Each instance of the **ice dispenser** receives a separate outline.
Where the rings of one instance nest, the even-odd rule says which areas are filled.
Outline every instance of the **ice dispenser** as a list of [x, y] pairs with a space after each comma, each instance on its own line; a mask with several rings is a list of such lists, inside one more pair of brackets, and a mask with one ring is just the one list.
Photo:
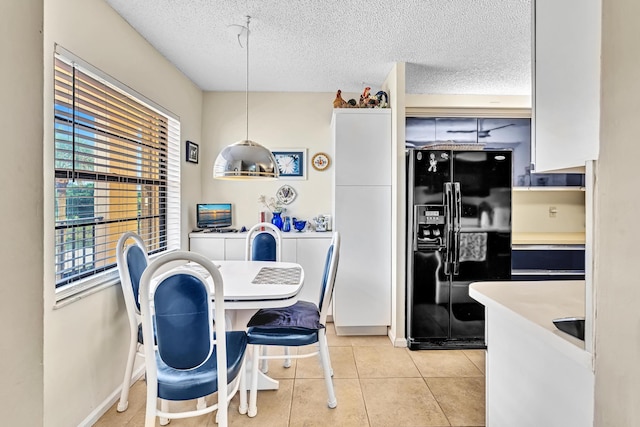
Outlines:
[[447, 232], [446, 225], [447, 227], [446, 217], [447, 213], [446, 206], [442, 205], [416, 205], [414, 215], [415, 222], [414, 227], [414, 231], [416, 234], [414, 241], [414, 250], [435, 249], [444, 247], [446, 243]]

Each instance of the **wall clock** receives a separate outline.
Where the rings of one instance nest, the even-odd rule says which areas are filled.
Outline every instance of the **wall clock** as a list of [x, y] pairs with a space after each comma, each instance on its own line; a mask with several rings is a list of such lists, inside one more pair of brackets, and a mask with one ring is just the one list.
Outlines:
[[312, 165], [316, 170], [321, 171], [327, 169], [330, 163], [330, 161], [328, 155], [324, 153], [316, 153], [312, 158]]

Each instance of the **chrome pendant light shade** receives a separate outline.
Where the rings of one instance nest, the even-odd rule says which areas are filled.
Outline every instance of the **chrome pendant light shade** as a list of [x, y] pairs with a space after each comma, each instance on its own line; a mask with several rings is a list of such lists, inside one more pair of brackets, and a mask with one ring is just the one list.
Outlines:
[[278, 179], [278, 171], [275, 159], [270, 151], [263, 146], [253, 141], [247, 140], [243, 140], [230, 145], [224, 148], [218, 156], [215, 163], [213, 172], [214, 178], [221, 179], [235, 180], [252, 179]]
[[220, 152], [215, 162], [213, 170], [213, 176], [216, 179], [235, 180], [252, 180], [256, 179], [267, 180], [277, 179], [279, 175], [278, 168], [274, 157], [270, 150], [260, 144], [250, 140], [248, 136], [249, 121], [248, 116], [248, 96], [249, 92], [248, 88], [249, 76], [249, 29], [250, 17], [247, 16], [246, 26], [233, 26], [240, 28], [240, 32], [237, 37], [240, 42], [240, 35], [246, 32], [246, 46], [247, 58], [245, 102], [246, 102], [246, 139], [227, 146]]

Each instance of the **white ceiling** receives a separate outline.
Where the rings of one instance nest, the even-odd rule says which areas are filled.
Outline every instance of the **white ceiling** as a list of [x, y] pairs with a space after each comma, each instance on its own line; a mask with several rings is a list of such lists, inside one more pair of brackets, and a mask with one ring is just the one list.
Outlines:
[[406, 62], [406, 92], [413, 94], [458, 94], [529, 95], [531, 91], [531, 0], [203, 0], [105, 0], [134, 28], [160, 52], [204, 91], [245, 91], [246, 50], [239, 46], [236, 33], [228, 27], [233, 24], [245, 25], [246, 15], [251, 15], [249, 91], [316, 92], [361, 92], [364, 86], [371, 86], [373, 93], [379, 89], [395, 62]]

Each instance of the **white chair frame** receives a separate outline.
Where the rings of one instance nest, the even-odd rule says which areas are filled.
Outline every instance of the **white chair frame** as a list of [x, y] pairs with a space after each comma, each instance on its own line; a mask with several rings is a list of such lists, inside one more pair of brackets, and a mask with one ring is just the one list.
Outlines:
[[[276, 242], [276, 261], [282, 261], [282, 235], [280, 229], [271, 223], [266, 222], [262, 222], [255, 225], [249, 229], [246, 239], [245, 250], [245, 260], [249, 261], [252, 260], [252, 250], [254, 238], [259, 234], [263, 233], [267, 233], [273, 236]], [[263, 356], [260, 369], [264, 374], [268, 373], [268, 365], [267, 348], [263, 346]], [[284, 368], [289, 368], [291, 365], [291, 359], [287, 357], [283, 364]], [[287, 356], [290, 354], [289, 347], [285, 347], [284, 351]]]
[[148, 253], [144, 242], [140, 236], [133, 232], [126, 232], [119, 238], [116, 249], [116, 259], [119, 273], [120, 281], [125, 303], [130, 332], [130, 336], [127, 362], [122, 387], [120, 399], [117, 408], [117, 412], [122, 412], [127, 411], [129, 391], [132, 381], [133, 370], [136, 354], [144, 357], [144, 353], [141, 349], [142, 345], [138, 341], [138, 330], [141, 314], [136, 303], [137, 297], [133, 292], [133, 288], [130, 277], [129, 267], [126, 261], [127, 254], [131, 247], [125, 245], [129, 239], [133, 240], [133, 244], [139, 247], [145, 255], [147, 264], [149, 264]]
[[[254, 345], [252, 359], [250, 392], [249, 400], [248, 417], [255, 417], [257, 414], [257, 405], [258, 367], [261, 360], [276, 359], [298, 359], [312, 357], [318, 355], [323, 368], [325, 383], [328, 395], [328, 399], [327, 403], [329, 408], [335, 408], [337, 404], [332, 378], [333, 374], [326, 335], [326, 328], [320, 328], [318, 332], [317, 350], [310, 353], [291, 355], [287, 353], [283, 355], [274, 355], [270, 356], [260, 352], [260, 346], [264, 349], [265, 345]], [[319, 307], [320, 313], [320, 323], [326, 326], [326, 320], [329, 313], [330, 304], [332, 299], [339, 258], [340, 246], [340, 234], [335, 231], [331, 244], [333, 247], [333, 252], [328, 272], [327, 281], [322, 300], [322, 307]]]
[[251, 260], [251, 254], [253, 245], [253, 241], [256, 235], [263, 233], [267, 233], [273, 236], [276, 242], [276, 261], [281, 261], [282, 257], [282, 235], [280, 230], [273, 224], [266, 222], [262, 222], [255, 225], [248, 230], [245, 242], [245, 260]]
[[[146, 377], [147, 385], [147, 397], [145, 421], [145, 427], [155, 427], [155, 418], [159, 417], [162, 423], [163, 418], [168, 420], [199, 416], [217, 410], [216, 421], [220, 427], [226, 427], [228, 423], [228, 405], [236, 392], [240, 392], [239, 412], [244, 415], [247, 411], [247, 402], [245, 364], [246, 356], [242, 362], [238, 376], [229, 385], [227, 375], [227, 360], [226, 337], [224, 333], [218, 334], [214, 340], [212, 327], [209, 338], [217, 345], [216, 356], [216, 366], [223, 366], [225, 369], [218, 369], [218, 380], [217, 403], [207, 407], [203, 398], [198, 398], [198, 404], [195, 410], [178, 412], [168, 412], [165, 399], [161, 401], [161, 408], [157, 409], [157, 367], [154, 346], [145, 346], [145, 362], [147, 369]], [[145, 338], [154, 335], [151, 307], [151, 299], [152, 281], [158, 276], [163, 274], [163, 267], [168, 263], [179, 261], [194, 262], [205, 268], [210, 275], [214, 285], [214, 295], [224, 296], [223, 278], [215, 264], [204, 256], [193, 252], [183, 251], [177, 251], [165, 254], [159, 257], [150, 264], [143, 274], [140, 286], [140, 296], [143, 333]], [[215, 318], [215, 329], [219, 331], [227, 331], [224, 304], [224, 297], [216, 298], [212, 305], [211, 291], [208, 287], [209, 297], [208, 301], [209, 310]], [[207, 284], [207, 279], [196, 271], [180, 271], [180, 274], [191, 274]]]

